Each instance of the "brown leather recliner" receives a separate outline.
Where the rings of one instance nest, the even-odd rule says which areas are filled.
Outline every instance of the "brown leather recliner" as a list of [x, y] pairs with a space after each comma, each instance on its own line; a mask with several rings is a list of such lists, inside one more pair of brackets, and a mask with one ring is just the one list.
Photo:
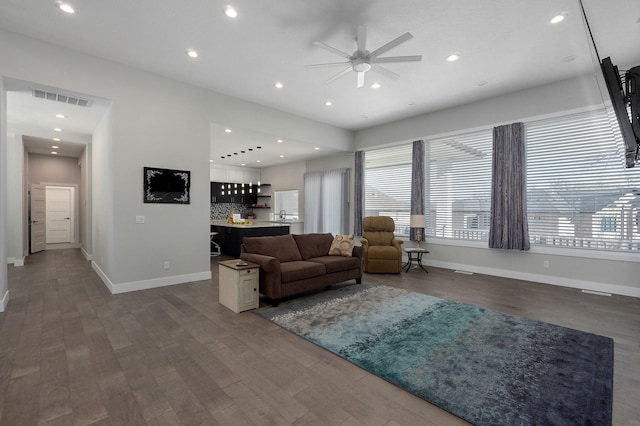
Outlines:
[[401, 246], [403, 241], [394, 236], [395, 224], [392, 218], [387, 216], [372, 216], [364, 218], [362, 223], [363, 235], [361, 239], [361, 243], [364, 250], [364, 272], [371, 273], [400, 273], [402, 269], [402, 253]]

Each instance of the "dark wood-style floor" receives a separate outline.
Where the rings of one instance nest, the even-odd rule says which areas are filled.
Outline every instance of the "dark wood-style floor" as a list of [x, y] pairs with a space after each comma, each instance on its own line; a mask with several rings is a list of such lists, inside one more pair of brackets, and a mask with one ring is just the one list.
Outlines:
[[[467, 424], [457, 418], [250, 313], [235, 314], [218, 303], [217, 262], [225, 257], [212, 258], [212, 280], [116, 295], [111, 295], [77, 249], [47, 251], [29, 256], [24, 267], [9, 267], [10, 304], [0, 316], [0, 425], [288, 425], [446, 425]], [[432, 267], [429, 274], [416, 270], [398, 275], [366, 275], [364, 281], [390, 285], [612, 337], [615, 341], [615, 363], [613, 425], [640, 425], [640, 300], [617, 296], [607, 297], [585, 294], [577, 290], [480, 275], [465, 275]]]

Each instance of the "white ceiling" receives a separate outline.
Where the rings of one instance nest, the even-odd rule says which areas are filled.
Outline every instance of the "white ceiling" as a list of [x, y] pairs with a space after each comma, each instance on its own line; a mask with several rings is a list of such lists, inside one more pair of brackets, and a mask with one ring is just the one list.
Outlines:
[[[333, 0], [311, 1], [289, 0], [230, 0], [240, 15], [232, 20], [222, 13], [227, 3], [213, 0], [191, 0], [187, 2], [156, 0], [69, 1], [77, 13], [71, 16], [60, 11], [53, 0], [0, 0], [0, 28], [94, 55], [346, 129], [356, 130], [593, 72], [594, 66], [590, 40], [582, 20], [579, 0], [450, 0]], [[609, 56], [621, 67], [640, 64], [640, 3], [636, 0], [582, 0], [601, 57]], [[313, 45], [316, 39], [351, 54], [356, 49], [355, 36], [358, 24], [368, 26], [367, 48], [371, 51], [409, 30], [414, 38], [381, 56], [422, 55], [422, 62], [384, 64], [401, 78], [394, 81], [372, 71], [367, 72], [365, 88], [356, 89], [356, 73], [350, 73], [330, 84], [323, 83], [343, 68], [305, 69], [306, 64], [343, 61], [340, 57]], [[281, 158], [275, 135], [259, 134], [251, 129], [234, 129], [234, 137], [223, 143], [218, 138], [211, 159], [221, 163], [220, 155], [233, 154], [240, 146], [264, 146], [262, 167], [313, 155], [301, 141], [286, 141], [286, 158]], [[38, 138], [49, 138], [54, 103], [37, 100], [18, 90], [16, 94], [8, 96], [8, 127], [26, 129]], [[75, 117], [65, 123], [65, 140], [84, 143], [109, 101], [96, 99], [96, 116]], [[559, 24], [550, 24], [551, 17], [564, 13], [567, 18]], [[454, 51], [462, 56], [456, 63], [444, 59]], [[200, 56], [194, 60], [185, 55], [187, 49], [196, 49]], [[225, 128], [225, 123], [212, 123], [212, 133]], [[369, 87], [374, 81], [382, 84], [378, 90]], [[273, 86], [277, 80], [285, 84], [281, 90]], [[325, 100], [332, 100], [332, 107], [325, 107]]]

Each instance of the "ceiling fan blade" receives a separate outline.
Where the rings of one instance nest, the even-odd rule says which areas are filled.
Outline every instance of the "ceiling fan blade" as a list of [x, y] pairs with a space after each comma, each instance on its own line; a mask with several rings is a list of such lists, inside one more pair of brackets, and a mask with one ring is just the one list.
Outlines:
[[370, 56], [371, 58], [375, 58], [379, 55], [388, 51], [402, 43], [414, 37], [412, 35], [410, 32], [407, 32], [382, 46], [371, 53]]
[[357, 31], [357, 39], [356, 37], [357, 45], [357, 51], [362, 52], [366, 52], [366, 45], [367, 27], [365, 26], [358, 26]]
[[364, 86], [365, 78], [365, 72], [357, 72], [357, 88], [360, 88]]
[[348, 67], [341, 71], [324, 82], [327, 84], [328, 84], [347, 74], [352, 70], [351, 66]]
[[372, 70], [373, 70], [391, 79], [395, 80], [399, 79], [399, 75], [381, 66], [374, 63], [372, 63]]
[[319, 41], [316, 41], [312, 43], [316, 46], [324, 49], [334, 53], [347, 59], [351, 59], [351, 55], [338, 49]]
[[305, 65], [305, 68], [310, 69], [320, 68], [337, 66], [340, 65], [347, 65], [351, 63], [350, 61], [345, 61], [347, 62], [326, 63], [320, 64], [313, 64]]
[[405, 62], [420, 61], [421, 61], [422, 57], [421, 55], [417, 55], [413, 56], [399, 56], [393, 57], [377, 58], [371, 60], [373, 61], [370, 62], [379, 63]]

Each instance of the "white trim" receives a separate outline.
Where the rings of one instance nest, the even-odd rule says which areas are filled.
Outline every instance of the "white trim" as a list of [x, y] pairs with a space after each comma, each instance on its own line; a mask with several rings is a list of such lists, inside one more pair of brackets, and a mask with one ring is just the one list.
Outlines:
[[86, 260], [88, 261], [92, 261], [93, 259], [92, 255], [85, 251], [84, 247], [80, 247], [81, 253]]
[[4, 312], [5, 311], [9, 301], [10, 300], [9, 295], [9, 290], [7, 290], [4, 295], [2, 299], [0, 301], [0, 312]]
[[601, 293], [605, 292], [620, 295], [640, 298], [640, 288], [634, 287], [617, 285], [558, 277], [494, 268], [448, 262], [429, 260], [425, 260], [423, 263], [430, 266], [454, 270], [463, 270], [471, 272], [514, 279], [567, 287], [583, 290], [596, 291]]
[[24, 266], [24, 258], [18, 259], [17, 259], [14, 257], [8, 257], [7, 260], [7, 264], [13, 264], [13, 266], [19, 267]]
[[109, 279], [94, 261], [92, 261], [91, 265], [112, 294], [116, 294], [161, 287], [184, 283], [211, 279], [211, 271], [207, 271], [198, 273], [152, 279], [118, 284], [112, 283]]
[[[581, 258], [586, 258], [627, 262], [640, 262], [640, 253], [636, 251], [612, 251], [563, 247], [558, 247], [532, 244], [530, 250], [521, 253], [543, 254]], [[488, 241], [467, 240], [453, 239], [438, 237], [429, 237], [423, 242], [427, 244], [479, 248], [491, 250], [488, 246]], [[408, 237], [398, 237], [408, 242]]]

